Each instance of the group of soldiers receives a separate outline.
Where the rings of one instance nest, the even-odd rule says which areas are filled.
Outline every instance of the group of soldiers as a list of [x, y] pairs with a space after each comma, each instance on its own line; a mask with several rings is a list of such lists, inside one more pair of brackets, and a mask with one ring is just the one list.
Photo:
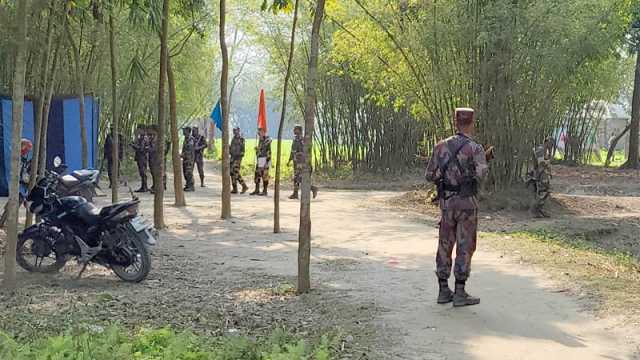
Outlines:
[[[268, 196], [269, 172], [272, 162], [271, 139], [267, 134], [267, 130], [262, 128], [258, 130], [259, 136], [259, 140], [256, 149], [257, 160], [254, 175], [255, 190], [249, 195]], [[243, 158], [245, 154], [245, 140], [242, 136], [240, 127], [233, 128], [233, 138], [230, 145], [231, 176], [232, 186], [232, 194], [238, 194], [238, 184], [242, 187], [241, 192], [243, 195], [249, 189], [241, 174], [241, 167]], [[294, 168], [293, 185], [293, 192], [289, 199], [298, 199], [300, 186], [305, 162], [304, 149], [304, 140], [302, 134], [302, 126], [296, 125], [294, 128], [294, 139], [292, 144], [291, 153], [288, 164], [293, 163]], [[318, 189], [315, 185], [311, 187], [314, 199], [317, 197]]]
[[[205, 187], [204, 160], [204, 151], [209, 146], [205, 136], [200, 134], [198, 127], [184, 127], [183, 132], [183, 142], [181, 153], [183, 174], [185, 181], [184, 191], [190, 192], [195, 191], [194, 171], [197, 167], [201, 187]], [[151, 164], [157, 160], [157, 130], [155, 125], [139, 125], [136, 131], [134, 140], [130, 145], [134, 152], [134, 158], [136, 162], [141, 183], [140, 188], [135, 192], [153, 192], [155, 186], [148, 187], [147, 169], [151, 171]], [[272, 153], [271, 148], [272, 140], [267, 134], [266, 129], [259, 129], [259, 140], [256, 150], [257, 160], [254, 175], [255, 190], [249, 195], [268, 196], [269, 174], [272, 163], [271, 157]], [[236, 126], [233, 130], [233, 138], [230, 145], [230, 151], [232, 194], [246, 193], [249, 188], [241, 174], [242, 163], [245, 153], [245, 140], [242, 135], [240, 128]], [[294, 129], [294, 137], [288, 164], [294, 166], [293, 187], [293, 192], [288, 198], [298, 200], [305, 160], [303, 130], [302, 126], [296, 125]], [[111, 186], [112, 152], [113, 144], [110, 133], [105, 140], [104, 149], [104, 158], [106, 162]], [[119, 156], [122, 161], [124, 140], [120, 134], [119, 139]], [[165, 147], [164, 159], [165, 163], [171, 144], [168, 140]], [[311, 187], [313, 198], [317, 198], [318, 188], [313, 185]], [[163, 175], [163, 185], [166, 190], [166, 175]], [[242, 186], [240, 191], [238, 185]]]

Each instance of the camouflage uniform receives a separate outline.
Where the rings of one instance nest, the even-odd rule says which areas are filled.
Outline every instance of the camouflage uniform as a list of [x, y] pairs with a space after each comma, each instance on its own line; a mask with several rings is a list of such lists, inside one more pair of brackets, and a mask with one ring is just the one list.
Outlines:
[[198, 133], [198, 128], [193, 126], [192, 134], [194, 141], [194, 160], [197, 167], [198, 172], [201, 182], [201, 187], [204, 187], [204, 169], [203, 164], [204, 150], [207, 148], [208, 144], [205, 136]]
[[164, 156], [161, 160], [158, 151], [158, 139], [157, 134], [154, 129], [150, 138], [150, 142], [151, 144], [149, 152], [149, 162], [151, 166], [152, 170], [153, 184], [150, 190], [153, 193], [155, 189], [156, 180], [155, 177], [156, 176], [153, 172], [153, 166], [160, 166], [160, 160], [163, 164], [162, 171], [162, 177], [163, 187], [166, 191], [167, 176], [166, 178], [166, 160], [168, 152], [170, 148], [166, 143], [170, 144], [170, 142], [165, 142]]
[[137, 164], [139, 174], [141, 181], [141, 187], [136, 192], [144, 192], [148, 191], [147, 182], [147, 178], [146, 171], [148, 167], [148, 156], [150, 149], [150, 140], [147, 134], [141, 132], [135, 140], [131, 145], [134, 150], [134, 157]]
[[[103, 156], [104, 162], [106, 162], [108, 178], [109, 178], [109, 188], [111, 188], [113, 182], [112, 179], [112, 170], [113, 162], [112, 157], [113, 143], [111, 134], [110, 133], [106, 136], [103, 148]], [[124, 150], [124, 141], [121, 133], [118, 137], [119, 140], [118, 145], [118, 153], [119, 163], [121, 163], [123, 158]], [[120, 166], [118, 169], [120, 174]]]
[[[256, 168], [254, 176], [254, 181], [256, 185], [256, 188], [252, 195], [262, 195], [266, 196], [268, 187], [269, 179], [269, 172], [271, 165], [271, 146], [272, 140], [268, 135], [264, 135], [266, 136], [260, 138], [257, 150], [258, 164], [256, 164]], [[260, 159], [265, 159], [266, 161], [264, 167], [259, 166]], [[259, 190], [260, 185], [261, 180], [264, 188], [261, 194]]]
[[[304, 169], [304, 137], [300, 134], [296, 134], [293, 140], [290, 155], [289, 162], [293, 162], [294, 167], [293, 186], [293, 194], [288, 198], [293, 199], [298, 199], [298, 195], [300, 187], [302, 180], [302, 176]], [[311, 188], [314, 198], [317, 196], [318, 188], [312, 184]]]
[[246, 192], [247, 186], [241, 175], [241, 165], [245, 152], [245, 140], [240, 134], [234, 136], [230, 145], [230, 157], [231, 179], [232, 181], [233, 193], [237, 193], [237, 185], [239, 182], [243, 189], [243, 193]]
[[182, 150], [182, 155], [183, 173], [185, 180], [185, 191], [195, 191], [193, 175], [195, 155], [195, 145], [193, 137], [191, 135], [190, 131], [184, 131], [184, 140]]
[[[451, 275], [453, 246], [456, 246], [456, 257], [453, 269], [456, 280], [463, 282], [469, 277], [471, 260], [476, 248], [477, 221], [477, 213], [478, 203], [475, 195], [465, 196], [458, 191], [451, 191], [462, 184], [466, 177], [472, 177], [478, 182], [485, 177], [488, 171], [484, 148], [464, 135], [460, 133], [437, 144], [426, 171], [426, 179], [433, 182], [439, 181], [443, 176], [449, 190], [445, 191], [444, 198], [439, 199], [441, 214], [438, 251], [436, 256], [437, 274], [439, 279], [448, 279]], [[445, 173], [441, 175], [441, 169], [449, 160], [457, 149], [460, 149], [457, 156], [458, 162], [451, 161]]]

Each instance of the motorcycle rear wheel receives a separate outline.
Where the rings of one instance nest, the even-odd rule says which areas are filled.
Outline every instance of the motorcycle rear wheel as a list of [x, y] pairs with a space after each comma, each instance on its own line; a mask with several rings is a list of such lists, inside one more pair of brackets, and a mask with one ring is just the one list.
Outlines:
[[149, 252], [147, 248], [144, 244], [135, 234], [128, 230], [127, 234], [127, 238], [125, 243], [134, 254], [136, 258], [134, 263], [128, 266], [118, 265], [112, 265], [111, 268], [118, 277], [124, 281], [137, 283], [143, 281], [148, 275], [151, 269], [151, 260]]
[[[57, 254], [49, 245], [46, 240], [30, 237], [25, 238], [20, 238], [17, 245], [16, 260], [19, 265], [24, 269], [30, 272], [45, 273], [54, 273], [63, 268], [67, 260], [65, 256]], [[34, 245], [39, 248], [35, 252], [44, 252], [39, 255], [46, 255], [43, 253], [47, 253], [46, 256], [40, 256], [33, 253], [34, 249]], [[35, 256], [35, 261], [31, 264], [27, 259], [27, 255]], [[46, 259], [53, 261], [53, 263], [43, 264]], [[31, 245], [27, 247], [29, 245], [29, 241], [31, 241]]]

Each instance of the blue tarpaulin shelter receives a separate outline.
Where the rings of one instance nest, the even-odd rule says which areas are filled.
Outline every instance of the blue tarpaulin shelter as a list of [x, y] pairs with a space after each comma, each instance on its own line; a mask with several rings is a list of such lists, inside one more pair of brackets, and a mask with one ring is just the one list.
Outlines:
[[[47, 135], [47, 167], [52, 168], [54, 157], [59, 156], [65, 164], [69, 165], [69, 170], [82, 169], [82, 145], [79, 118], [79, 99], [75, 97], [58, 97], [52, 99], [49, 115], [49, 121]], [[10, 97], [0, 97], [0, 196], [7, 196], [10, 176], [11, 134], [12, 130], [12, 102]], [[85, 123], [88, 145], [88, 167], [93, 169], [96, 165], [99, 151], [98, 144], [99, 104], [92, 96], [85, 96]], [[34, 141], [34, 126], [35, 112], [34, 102], [25, 98], [23, 132], [22, 137]]]

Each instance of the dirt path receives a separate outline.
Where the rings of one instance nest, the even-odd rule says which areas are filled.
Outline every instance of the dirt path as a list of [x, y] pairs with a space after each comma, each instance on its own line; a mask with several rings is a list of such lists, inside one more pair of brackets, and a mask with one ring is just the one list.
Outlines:
[[[574, 299], [554, 290], [543, 274], [509, 260], [481, 247], [474, 259], [474, 270], [469, 289], [471, 293], [482, 298], [482, 305], [460, 309], [435, 304], [436, 282], [433, 273], [437, 234], [434, 222], [386, 209], [382, 204], [397, 193], [383, 192], [326, 191], [312, 205], [313, 217], [312, 283], [315, 289], [316, 302], [330, 309], [333, 301], [354, 304], [353, 313], [335, 316], [337, 322], [358, 322], [358, 311], [373, 313], [372, 348], [366, 350], [371, 358], [394, 359], [544, 359], [632, 359], [638, 353], [636, 333], [619, 328], [613, 320], [596, 319], [580, 311]], [[272, 193], [268, 198], [240, 195], [232, 197], [234, 221], [219, 221], [219, 176], [207, 178], [208, 187], [186, 195], [190, 207], [182, 209], [167, 206], [166, 213], [169, 229], [163, 236], [156, 258], [176, 254], [207, 271], [186, 282], [203, 291], [193, 302], [209, 302], [206, 286], [230, 277], [247, 280], [257, 273], [292, 280], [296, 274], [298, 202], [287, 200], [282, 201], [282, 234], [272, 234]], [[151, 219], [151, 195], [144, 195], [144, 214]], [[87, 284], [100, 274], [88, 274]], [[152, 274], [150, 284], [162, 281]], [[155, 267], [166, 266], [162, 259]], [[119, 287], [118, 283], [109, 283], [108, 287]], [[320, 294], [340, 294], [323, 298]], [[172, 204], [170, 194], [166, 204]]]

